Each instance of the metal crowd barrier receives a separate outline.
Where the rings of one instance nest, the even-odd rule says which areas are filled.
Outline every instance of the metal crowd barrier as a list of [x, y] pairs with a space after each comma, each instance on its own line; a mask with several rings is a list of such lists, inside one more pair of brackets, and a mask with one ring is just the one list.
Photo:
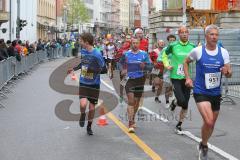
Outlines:
[[11, 57], [5, 60], [1, 61], [0, 62], [0, 74], [1, 72], [0, 81], [0, 91], [4, 85], [14, 77], [14, 73], [15, 69], [14, 65], [16, 61], [15, 57]]
[[[71, 54], [71, 48], [61, 48], [48, 48], [50, 49], [37, 51], [34, 53], [32, 53], [27, 56], [21, 56], [21, 61], [17, 61], [15, 57], [11, 57], [5, 60], [1, 61], [0, 62], [0, 96], [5, 95], [3, 94], [5, 93], [1, 92], [3, 88], [11, 79], [15, 77], [19, 77], [21, 74], [29, 72], [34, 66], [46, 60], [50, 60], [62, 57], [69, 57]], [[3, 106], [0, 102], [0, 107]], [[65, 50], [65, 54], [64, 52]]]
[[239, 98], [240, 98], [240, 64], [235, 63], [231, 63], [232, 71], [233, 73], [231, 78], [224, 78], [223, 81], [223, 101], [221, 102], [229, 102], [233, 104], [236, 104], [232, 98], [232, 97]]
[[47, 50], [36, 51], [35, 53], [28, 54], [30, 55], [26, 56], [21, 56], [21, 61], [17, 61], [15, 57], [11, 57], [5, 60], [1, 61], [0, 62], [0, 90], [2, 89], [4, 85], [6, 85], [8, 81], [10, 81], [13, 77], [17, 77], [18, 76], [22, 73], [25, 73], [31, 70], [34, 66], [43, 61], [49, 59], [56, 59], [56, 58], [68, 56], [70, 52], [71, 52], [69, 48], [67, 50], [66, 55], [63, 55], [63, 49], [61, 48], [51, 48]]

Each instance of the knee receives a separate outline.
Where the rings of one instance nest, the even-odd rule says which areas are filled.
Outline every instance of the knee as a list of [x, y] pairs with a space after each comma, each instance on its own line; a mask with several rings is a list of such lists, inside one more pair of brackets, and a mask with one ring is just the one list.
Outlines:
[[87, 106], [88, 102], [86, 98], [82, 98], [80, 101], [80, 106], [84, 108], [85, 107]]
[[130, 106], [134, 106], [135, 104], [134, 100], [128, 100], [128, 105]]
[[214, 121], [212, 120], [205, 120], [205, 126], [208, 128], [213, 129], [215, 125]]
[[91, 111], [95, 110], [95, 106], [93, 105], [89, 105], [89, 111]]

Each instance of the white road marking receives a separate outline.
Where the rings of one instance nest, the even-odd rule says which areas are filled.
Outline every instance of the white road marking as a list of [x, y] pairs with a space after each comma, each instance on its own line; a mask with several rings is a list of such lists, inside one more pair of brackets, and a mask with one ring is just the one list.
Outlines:
[[[209, 149], [210, 149], [214, 152], [229, 160], [239, 160], [239, 159], [229, 154], [217, 147], [209, 143], [208, 144]], [[152, 115], [153, 115], [158, 119], [164, 122], [165, 123], [169, 122], [168, 121], [168, 120], [154, 112], [143, 106], [142, 105], [141, 109], [147, 112]], [[201, 140], [201, 138], [197, 137], [190, 132], [188, 131], [184, 131], [181, 133], [186, 136], [195, 141], [199, 143]], [[114, 91], [115, 90], [112, 86], [108, 85], [105, 81], [101, 79], [101, 82], [110, 89]]]
[[71, 128], [70, 127], [68, 126], [63, 129], [67, 130]]
[[113, 91], [115, 91], [115, 89], [104, 81], [104, 80], [101, 79], [101, 82], [106, 86]]

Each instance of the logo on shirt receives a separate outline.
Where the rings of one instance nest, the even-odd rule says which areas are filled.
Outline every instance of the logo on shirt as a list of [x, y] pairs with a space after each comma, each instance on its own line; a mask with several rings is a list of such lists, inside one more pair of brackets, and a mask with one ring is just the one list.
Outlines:
[[216, 64], [220, 64], [220, 61], [216, 61]]

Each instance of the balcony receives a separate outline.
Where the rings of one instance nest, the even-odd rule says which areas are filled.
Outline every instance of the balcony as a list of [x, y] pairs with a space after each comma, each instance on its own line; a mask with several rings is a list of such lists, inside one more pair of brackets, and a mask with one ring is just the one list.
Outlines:
[[9, 12], [2, 11], [4, 12], [0, 11], [0, 24], [7, 22], [9, 19]]

